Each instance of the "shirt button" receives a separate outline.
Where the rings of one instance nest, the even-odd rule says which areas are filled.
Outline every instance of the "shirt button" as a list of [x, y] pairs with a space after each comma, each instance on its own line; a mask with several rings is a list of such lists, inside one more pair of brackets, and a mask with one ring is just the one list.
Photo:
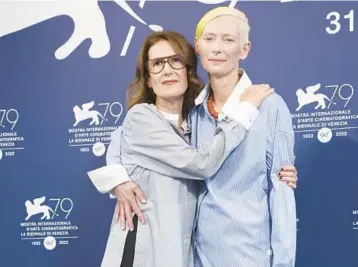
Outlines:
[[272, 255], [272, 250], [270, 249], [266, 251], [266, 254], [270, 256]]

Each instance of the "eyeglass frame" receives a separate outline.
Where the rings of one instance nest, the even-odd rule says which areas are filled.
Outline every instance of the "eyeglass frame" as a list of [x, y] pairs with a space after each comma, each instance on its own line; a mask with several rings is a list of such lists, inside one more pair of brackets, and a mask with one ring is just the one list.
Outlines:
[[[146, 65], [148, 72], [153, 74], [157, 74], [161, 72], [162, 72], [165, 67], [165, 64], [168, 63], [170, 67], [176, 70], [178, 70], [182, 69], [186, 67], [186, 65], [183, 61], [182, 57], [176, 54], [171, 56], [158, 58], [148, 59]], [[161, 70], [157, 72], [151, 72], [149, 66], [149, 61], [156, 60], [160, 60], [158, 59], [163, 59], [164, 61], [164, 63]], [[179, 58], [181, 61], [183, 65], [184, 66], [180, 68], [176, 68], [171, 65], [169, 61], [170, 59], [174, 59], [172, 58]]]

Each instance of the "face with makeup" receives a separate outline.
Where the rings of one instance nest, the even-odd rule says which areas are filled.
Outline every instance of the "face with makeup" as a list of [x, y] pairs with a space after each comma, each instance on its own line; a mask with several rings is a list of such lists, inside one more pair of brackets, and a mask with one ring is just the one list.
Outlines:
[[224, 77], [233, 72], [237, 72], [239, 65], [239, 60], [247, 57], [251, 46], [249, 41], [243, 35], [248, 35], [248, 25], [243, 20], [232, 15], [221, 15], [209, 21], [204, 28], [200, 37], [195, 39], [195, 47], [196, 51], [199, 56], [203, 67], [211, 76]]
[[188, 115], [189, 111], [194, 105], [194, 100], [200, 92], [203, 86], [197, 74], [197, 58], [194, 49], [182, 34], [172, 31], [163, 31], [161, 32], [153, 32], [147, 36], [143, 42], [137, 59], [135, 80], [132, 83], [127, 92], [128, 100], [127, 105], [129, 109], [138, 104], [145, 103], [158, 105], [159, 103], [173, 107], [182, 104], [182, 117], [184, 118]]
[[157, 98], [161, 98], [168, 101], [183, 99], [185, 91], [186, 91], [188, 86], [186, 66], [180, 56], [176, 53], [171, 45], [166, 40], [161, 40], [153, 45], [148, 52], [148, 67], [149, 73], [148, 86], [152, 88]]

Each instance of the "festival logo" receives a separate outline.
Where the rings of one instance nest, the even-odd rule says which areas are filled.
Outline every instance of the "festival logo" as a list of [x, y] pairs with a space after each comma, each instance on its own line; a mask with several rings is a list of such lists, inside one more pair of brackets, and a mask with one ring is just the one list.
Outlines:
[[20, 234], [21, 240], [30, 242], [30, 245], [43, 247], [48, 250], [54, 250], [57, 246], [68, 245], [74, 240], [78, 238], [79, 226], [74, 223], [70, 218], [74, 205], [72, 199], [68, 198], [51, 198], [46, 201], [47, 197], [43, 196], [32, 200], [26, 200], [24, 204], [25, 210], [25, 215], [24, 220], [20, 224], [21, 230]]
[[358, 115], [356, 111], [351, 109], [354, 105], [354, 98], [355, 90], [352, 84], [322, 85], [320, 82], [306, 87], [305, 89], [300, 88], [296, 90], [297, 102], [296, 112], [292, 114], [294, 131], [305, 139], [311, 139], [316, 138], [323, 143], [328, 143], [334, 138], [348, 136], [353, 131], [358, 129]]
[[13, 108], [9, 109], [0, 109], [0, 160], [4, 160], [7, 157], [13, 157], [20, 151], [24, 149], [24, 142], [25, 140], [23, 135], [16, 130], [17, 126], [20, 121], [20, 114], [18, 110]]
[[72, 128], [68, 128], [69, 137], [68, 146], [78, 148], [80, 152], [92, 152], [95, 156], [99, 157], [104, 155], [106, 151], [106, 147], [110, 142], [110, 136], [112, 132], [118, 128], [119, 120], [123, 112], [123, 105], [119, 102], [113, 102], [97, 103], [94, 101], [90, 101], [73, 107], [73, 121]]

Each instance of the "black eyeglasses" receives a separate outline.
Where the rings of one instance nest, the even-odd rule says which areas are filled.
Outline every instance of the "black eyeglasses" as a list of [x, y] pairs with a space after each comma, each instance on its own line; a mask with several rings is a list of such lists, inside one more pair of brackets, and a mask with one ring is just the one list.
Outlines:
[[185, 65], [183, 61], [180, 56], [176, 55], [173, 55], [173, 56], [161, 58], [157, 58], [148, 60], [147, 66], [150, 73], [157, 74], [161, 72], [164, 69], [165, 63], [169, 62], [168, 63], [173, 69], [177, 70], [181, 69], [185, 67]]

